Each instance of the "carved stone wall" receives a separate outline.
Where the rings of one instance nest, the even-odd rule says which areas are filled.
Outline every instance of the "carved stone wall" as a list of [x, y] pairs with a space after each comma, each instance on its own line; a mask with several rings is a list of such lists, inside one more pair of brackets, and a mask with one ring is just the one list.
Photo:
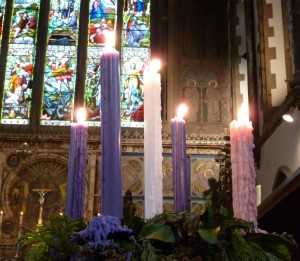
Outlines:
[[[69, 147], [69, 130], [62, 131], [58, 134], [55, 129], [46, 131], [40, 130], [34, 134], [30, 134], [20, 128], [11, 133], [11, 126], [6, 130], [2, 128], [0, 140], [0, 190], [1, 198], [0, 207], [3, 212], [3, 220], [1, 228], [0, 246], [0, 254], [11, 257], [14, 253], [13, 246], [17, 237], [35, 227], [38, 223], [39, 211], [39, 194], [34, 190], [41, 189], [47, 189], [51, 190], [44, 196], [43, 223], [50, 214], [64, 213], [68, 167]], [[209, 188], [207, 180], [211, 177], [218, 179], [218, 167], [214, 159], [226, 142], [224, 135], [198, 135], [194, 134], [187, 137], [188, 171], [191, 191], [190, 196], [191, 210], [200, 214], [204, 209], [204, 200], [203, 192]], [[123, 129], [122, 134], [122, 164], [123, 196], [128, 188], [132, 191], [134, 203], [136, 207], [136, 215], [143, 217], [144, 207], [144, 173], [143, 150], [143, 129]], [[95, 134], [100, 130], [89, 128], [88, 151], [86, 175], [85, 219], [89, 220], [100, 212], [101, 184], [101, 165], [100, 136]], [[170, 133], [163, 132], [163, 194], [164, 200], [163, 207], [165, 211], [173, 212], [174, 207], [173, 200], [173, 179], [172, 172], [171, 139]], [[23, 145], [25, 140], [28, 144], [28, 155], [17, 153]], [[20, 226], [20, 212], [23, 212], [22, 226]]]
[[172, 12], [171, 21], [170, 34], [174, 36], [174, 41], [169, 43], [169, 56], [173, 55], [174, 63], [170, 65], [172, 73], [169, 76], [169, 81], [173, 88], [170, 92], [172, 92], [173, 98], [172, 103], [174, 110], [174, 117], [176, 108], [181, 102], [185, 102], [188, 108], [188, 115], [186, 116], [187, 126], [187, 133], [206, 134], [213, 134], [223, 133], [228, 128], [231, 117], [230, 110], [231, 87], [230, 70], [228, 28], [228, 12], [227, 1], [191, 1], [193, 0], [185, 1], [175, 0]]

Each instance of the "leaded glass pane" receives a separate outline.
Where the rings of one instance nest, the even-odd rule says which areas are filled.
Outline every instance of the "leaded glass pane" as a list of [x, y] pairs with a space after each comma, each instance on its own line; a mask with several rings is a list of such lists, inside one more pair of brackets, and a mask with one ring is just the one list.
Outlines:
[[38, 8], [40, 4], [39, 0], [35, 1], [31, 0], [15, 0], [13, 7], [12, 18], [8, 51], [4, 86], [3, 105], [1, 119], [1, 123], [12, 124], [28, 124], [29, 122], [31, 102], [32, 75], [35, 58], [36, 48], [35, 44], [36, 40], [36, 35], [38, 15]]
[[69, 125], [73, 117], [74, 98], [76, 78], [77, 58], [78, 32], [78, 22], [80, 6], [80, 0], [58, 1], [52, 0], [49, 14], [48, 43], [45, 66], [43, 101], [41, 119], [41, 125]]
[[108, 35], [115, 32], [116, 22], [116, 18], [117, 8], [116, 1], [112, 1], [108, 0], [104, 1], [95, 0], [91, 0], [90, 3], [89, 28], [88, 50], [87, 55], [87, 67], [85, 91], [85, 106], [87, 113], [87, 121], [89, 125], [94, 126], [100, 126], [100, 106], [101, 98], [100, 75], [100, 57], [103, 51]]
[[121, 68], [121, 118], [122, 126], [133, 127], [143, 126], [143, 105], [144, 101], [143, 86], [143, 75], [148, 66], [150, 58], [150, 1], [143, 0], [141, 1], [126, 1], [123, 13], [123, 23], [121, 45], [122, 45]]
[[5, 5], [6, 1], [4, 0], [0, 0], [0, 52], [1, 54], [1, 49], [2, 37], [3, 23], [5, 15]]

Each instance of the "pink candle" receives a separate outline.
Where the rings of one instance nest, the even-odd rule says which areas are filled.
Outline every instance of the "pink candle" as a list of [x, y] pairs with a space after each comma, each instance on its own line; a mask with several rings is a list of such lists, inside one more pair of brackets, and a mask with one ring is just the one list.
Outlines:
[[[248, 110], [244, 111], [244, 115], [243, 114], [243, 107], [239, 113], [238, 120], [235, 120], [230, 123], [231, 156], [232, 172], [232, 187], [233, 209], [235, 217], [249, 222], [253, 222], [257, 226], [257, 216], [256, 193], [256, 174], [254, 165], [253, 152], [254, 144], [253, 146], [252, 123], [248, 119]], [[245, 117], [244, 119], [241, 118], [242, 114]]]

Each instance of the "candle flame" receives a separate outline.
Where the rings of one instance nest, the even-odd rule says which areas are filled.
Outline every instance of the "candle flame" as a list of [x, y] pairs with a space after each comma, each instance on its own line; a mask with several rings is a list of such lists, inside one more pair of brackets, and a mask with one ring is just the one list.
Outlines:
[[113, 48], [115, 45], [115, 32], [108, 32], [105, 34], [106, 40], [106, 47], [109, 48]]
[[21, 217], [23, 214], [23, 212], [20, 212]]
[[79, 123], [83, 123], [85, 121], [86, 117], [86, 112], [84, 108], [81, 108], [77, 110], [77, 122]]
[[183, 103], [178, 107], [177, 112], [177, 118], [184, 119], [182, 118], [186, 115], [187, 111], [187, 106]]
[[150, 71], [153, 72], [158, 72], [160, 69], [162, 65], [161, 61], [157, 59], [153, 60], [150, 62]]
[[244, 103], [243, 103], [240, 108], [238, 112], [238, 121], [243, 122], [249, 122], [249, 110], [248, 106]]

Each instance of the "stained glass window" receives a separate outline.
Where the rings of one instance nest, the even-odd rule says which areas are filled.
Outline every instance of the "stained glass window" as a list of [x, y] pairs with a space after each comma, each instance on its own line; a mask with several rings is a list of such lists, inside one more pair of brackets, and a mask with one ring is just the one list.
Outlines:
[[[116, 31], [117, 21], [117, 1], [111, 0], [89, 0], [89, 2], [83, 2], [79, 0], [50, 0], [40, 8], [40, 0], [16, 0], [12, 2], [8, 2], [12, 7], [10, 36], [6, 58], [7, 63], [3, 72], [5, 80], [3, 90], [1, 117], [1, 123], [8, 124], [29, 124], [32, 94], [32, 86], [35, 86], [37, 93], [36, 97], [41, 99], [40, 125], [53, 125], [62, 126], [72, 123], [75, 103], [75, 89], [80, 91], [76, 101], [84, 104], [87, 110], [88, 124], [94, 126], [100, 126], [101, 93], [100, 82], [100, 57], [105, 46], [108, 34]], [[150, 58], [150, 0], [142, 0], [138, 1], [124, 1], [124, 8], [122, 12], [122, 20], [124, 24], [120, 24], [120, 35], [116, 35], [120, 43], [121, 101], [121, 125], [128, 127], [143, 127], [143, 75], [148, 65]], [[38, 56], [42, 55], [45, 62], [43, 69], [35, 68], [37, 72], [43, 70], [44, 75], [38, 74], [35, 82], [33, 77], [36, 54], [36, 37], [39, 29], [43, 45], [38, 51]], [[81, 34], [80, 43], [86, 44], [87, 48], [78, 48], [80, 7], [81, 3], [87, 4], [83, 14], [82, 22], [88, 22], [87, 40]], [[2, 26], [6, 1], [0, 0], [0, 44], [1, 46]], [[49, 13], [47, 18], [48, 24], [41, 20], [41, 28], [37, 28], [40, 9]], [[76, 64], [83, 56], [78, 57], [78, 50], [84, 53], [85, 64]], [[77, 70], [85, 71], [76, 81]], [[47, 40], [41, 32], [47, 32]]]
[[12, 14], [9, 44], [6, 67], [5, 76], [3, 102], [2, 101], [3, 106], [1, 114], [1, 123], [20, 124], [27, 124], [29, 123], [32, 87], [31, 83], [36, 50], [36, 37], [38, 14], [38, 9], [40, 4], [40, 0], [15, 0]]
[[2, 36], [3, 24], [5, 13], [5, 0], [0, 0], [0, 51], [1, 53], [1, 48]]
[[74, 97], [75, 89], [77, 62], [78, 28], [79, 20], [80, 0], [59, 1], [51, 0], [49, 16], [48, 37], [48, 44], [46, 56], [44, 79], [44, 83], [43, 100], [41, 120], [41, 125], [69, 125], [73, 116]]
[[144, 101], [143, 88], [143, 75], [149, 63], [150, 57], [150, 1], [143, 0], [141, 1], [126, 1], [125, 4], [123, 14], [123, 22], [121, 42], [122, 47], [121, 62], [121, 118], [122, 126], [133, 127], [143, 126], [143, 105]]
[[89, 11], [89, 26], [88, 43], [87, 64], [87, 68], [85, 90], [85, 106], [87, 113], [87, 120], [89, 125], [96, 126], [100, 125], [100, 103], [101, 99], [100, 76], [100, 57], [103, 51], [107, 38], [111, 33], [115, 33], [116, 25], [116, 18], [117, 8], [116, 1], [90, 0]]

